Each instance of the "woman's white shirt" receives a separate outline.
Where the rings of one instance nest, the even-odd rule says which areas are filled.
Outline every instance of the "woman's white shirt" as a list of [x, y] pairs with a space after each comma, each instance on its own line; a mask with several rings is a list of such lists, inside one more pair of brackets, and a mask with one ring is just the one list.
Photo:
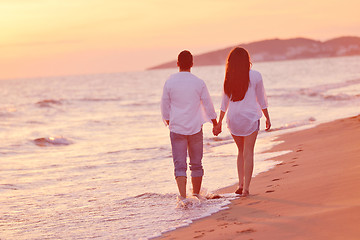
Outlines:
[[236, 136], [247, 136], [254, 132], [258, 127], [258, 121], [262, 115], [262, 109], [266, 109], [268, 105], [267, 99], [265, 91], [261, 74], [257, 71], [251, 69], [249, 73], [250, 79], [250, 83], [247, 91], [243, 100], [234, 102], [230, 100], [229, 96], [224, 93], [222, 98], [221, 111], [227, 112], [227, 125], [231, 133]]

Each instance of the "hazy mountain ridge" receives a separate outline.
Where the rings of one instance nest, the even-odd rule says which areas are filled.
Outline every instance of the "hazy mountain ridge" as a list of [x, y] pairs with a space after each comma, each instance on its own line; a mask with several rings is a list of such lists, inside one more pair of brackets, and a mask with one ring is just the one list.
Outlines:
[[[304, 38], [280, 39], [273, 39], [260, 41], [244, 44], [235, 45], [230, 47], [205, 53], [198, 55], [194, 55], [194, 66], [217, 65], [224, 65], [230, 50], [237, 46], [243, 47], [249, 51], [252, 62], [272, 61], [311, 58], [334, 57], [344, 56], [360, 55], [360, 37], [347, 36], [332, 39], [324, 42], [316, 40]], [[176, 67], [176, 59], [150, 68], [151, 69], [172, 68]]]

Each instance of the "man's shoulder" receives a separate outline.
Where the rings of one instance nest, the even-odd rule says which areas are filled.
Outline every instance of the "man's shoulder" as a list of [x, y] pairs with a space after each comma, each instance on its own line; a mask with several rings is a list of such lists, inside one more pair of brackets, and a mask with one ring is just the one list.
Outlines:
[[177, 78], [177, 73], [173, 73], [175, 74], [171, 74], [170, 77], [169, 75], [165, 82], [165, 85], [168, 85], [175, 81], [177, 81], [178, 77]]
[[187, 72], [187, 77], [193, 81], [194, 83], [205, 84], [205, 81], [199, 77], [194, 74], [190, 72], [188, 74]]
[[174, 74], [169, 75], [167, 79], [167, 81], [171, 80], [172, 79], [177, 78], [177, 73], [172, 73]]
[[186, 80], [191, 80], [190, 82], [196, 83], [205, 84], [204, 80], [203, 80], [192, 73], [190, 72], [176, 72], [178, 73], [171, 74], [166, 81], [167, 82], [174, 82]]

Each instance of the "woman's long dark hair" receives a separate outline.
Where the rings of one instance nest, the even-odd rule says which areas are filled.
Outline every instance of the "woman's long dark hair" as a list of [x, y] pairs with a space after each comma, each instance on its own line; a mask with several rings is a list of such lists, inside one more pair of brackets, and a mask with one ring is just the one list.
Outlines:
[[239, 101], [243, 100], [248, 89], [250, 82], [249, 72], [251, 65], [249, 53], [245, 49], [240, 47], [235, 47], [229, 54], [227, 60], [225, 77], [224, 84], [224, 91], [227, 96], [233, 101]]

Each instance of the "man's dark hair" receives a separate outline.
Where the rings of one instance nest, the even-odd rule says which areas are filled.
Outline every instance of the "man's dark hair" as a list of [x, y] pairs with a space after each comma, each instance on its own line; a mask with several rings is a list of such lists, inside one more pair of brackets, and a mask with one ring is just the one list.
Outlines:
[[193, 63], [193, 57], [191, 53], [189, 51], [185, 50], [178, 55], [178, 66], [182, 69], [190, 69], [192, 67]]

